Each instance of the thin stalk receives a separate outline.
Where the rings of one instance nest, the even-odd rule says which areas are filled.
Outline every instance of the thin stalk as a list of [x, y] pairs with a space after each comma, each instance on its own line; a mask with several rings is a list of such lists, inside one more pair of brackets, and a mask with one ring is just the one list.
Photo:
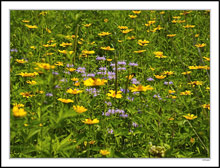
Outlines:
[[73, 63], [75, 66], [76, 53], [77, 43], [77, 39], [79, 27], [79, 24], [77, 24], [75, 36], [74, 47], [74, 52]]
[[116, 53], [114, 57], [115, 61], [115, 95], [117, 95], [117, 89], [118, 85], [117, 81], [118, 75], [117, 62], [117, 58]]

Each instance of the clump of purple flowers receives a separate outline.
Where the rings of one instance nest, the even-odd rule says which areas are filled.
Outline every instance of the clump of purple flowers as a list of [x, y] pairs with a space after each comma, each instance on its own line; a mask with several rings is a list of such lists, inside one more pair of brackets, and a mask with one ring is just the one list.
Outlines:
[[66, 64], [66, 67], [70, 68], [68, 67], [74, 67], [74, 65], [72, 64]]
[[108, 72], [108, 77], [111, 81], [111, 79], [115, 79], [115, 72]]
[[12, 49], [9, 51], [14, 52], [18, 52], [18, 50], [16, 49]]
[[165, 80], [164, 85], [172, 85], [174, 83], [172, 81], [168, 82], [166, 81]]
[[95, 96], [99, 95], [99, 91], [95, 88], [90, 88], [85, 90], [87, 91], [94, 96]]
[[137, 84], [135, 85], [140, 84], [139, 80], [138, 82], [136, 78], [132, 78], [132, 80], [131, 78], [132, 84]]
[[108, 106], [112, 106], [112, 103], [110, 102], [105, 101], [105, 102], [107, 105]]
[[134, 127], [138, 127], [138, 124], [135, 122], [133, 122], [132, 125]]
[[161, 96], [158, 94], [156, 94], [152, 97], [157, 98], [159, 99], [157, 100], [162, 100]]
[[146, 79], [148, 80], [146, 81], [154, 81], [154, 79], [150, 77]]
[[104, 61], [107, 59], [103, 56], [103, 57], [98, 56], [97, 55], [96, 60], [101, 61], [101, 60]]
[[76, 71], [79, 73], [85, 73], [86, 68], [84, 67], [78, 67]]
[[134, 66], [138, 66], [138, 64], [137, 63], [133, 63], [131, 62], [127, 65]]
[[54, 95], [52, 93], [48, 93], [47, 92], [46, 96], [50, 97]]
[[120, 116], [124, 117], [128, 117], [127, 113], [126, 115], [125, 112], [126, 111], [119, 109], [109, 109], [105, 114], [103, 111], [102, 115], [109, 116], [113, 114], [120, 114]]
[[113, 134], [114, 133], [113, 129], [107, 129], [107, 130], [109, 134]]

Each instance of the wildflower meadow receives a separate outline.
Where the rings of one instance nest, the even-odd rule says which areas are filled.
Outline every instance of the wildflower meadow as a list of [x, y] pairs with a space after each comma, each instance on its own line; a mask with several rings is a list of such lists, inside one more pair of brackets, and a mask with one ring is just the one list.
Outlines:
[[210, 158], [210, 10], [45, 10], [10, 10], [10, 158], [17, 158]]

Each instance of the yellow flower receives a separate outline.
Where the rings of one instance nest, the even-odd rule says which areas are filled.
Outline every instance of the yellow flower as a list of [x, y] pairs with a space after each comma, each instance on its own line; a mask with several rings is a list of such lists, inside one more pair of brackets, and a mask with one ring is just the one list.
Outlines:
[[175, 20], [170, 21], [173, 23], [177, 23], [177, 21]]
[[185, 23], [185, 20], [177, 20], [178, 23]]
[[68, 54], [66, 53], [71, 54], [75, 51], [70, 51], [62, 50], [58, 50], [58, 52], [65, 54]]
[[30, 46], [30, 48], [35, 49], [37, 48], [34, 46]]
[[48, 13], [46, 11], [42, 11], [39, 15], [42, 15], [44, 16]]
[[115, 50], [116, 49], [109, 47], [111, 46], [106, 46], [108, 47], [101, 47], [102, 50], [111, 51]]
[[196, 142], [195, 141], [195, 138], [192, 138], [191, 136], [190, 141], [192, 143]]
[[104, 21], [106, 24], [109, 20], [108, 19], [104, 19]]
[[134, 40], [135, 38], [135, 36], [131, 36], [126, 38], [129, 40]]
[[17, 74], [23, 77], [33, 77], [37, 75], [40, 75], [36, 72], [30, 73], [24, 72], [20, 72], [22, 73]]
[[134, 30], [135, 29], [128, 29], [120, 31], [125, 34], [126, 34]]
[[161, 74], [164, 75], [171, 75], [175, 73], [172, 71], [165, 71]]
[[94, 120], [90, 119], [86, 119], [83, 121], [82, 122], [86, 124], [92, 125], [93, 124], [99, 123], [99, 120], [95, 118]]
[[184, 115], [183, 117], [189, 120], [193, 120], [194, 119], [198, 117], [193, 115], [195, 114], [191, 114], [189, 113], [188, 115]]
[[160, 51], [156, 51], [155, 53], [154, 51], [155, 57], [160, 58], [165, 58], [168, 57], [163, 55], [163, 52]]
[[65, 43], [63, 42], [59, 45], [63, 47], [70, 46], [73, 44], [71, 43]]
[[82, 113], [87, 111], [87, 109], [82, 106], [77, 105], [76, 107], [74, 104], [73, 109], [78, 113]]
[[167, 119], [171, 121], [175, 119], [172, 117], [171, 118]]
[[128, 29], [128, 27], [126, 26], [118, 26], [119, 29], [122, 30]]
[[12, 110], [14, 116], [17, 117], [22, 117], [26, 116], [27, 112], [22, 108], [20, 108], [16, 106], [14, 106]]
[[79, 81], [79, 79], [74, 77], [75, 78], [71, 78], [72, 81]]
[[180, 19], [182, 17], [180, 16], [173, 16], [174, 19]]
[[117, 95], [114, 90], [109, 90], [110, 93], [107, 93], [107, 96], [115, 98], [122, 98], [122, 94], [121, 96], [122, 91], [117, 91]]
[[102, 36], [106, 36], [111, 35], [111, 33], [107, 32], [102, 32], [97, 35]]
[[24, 126], [27, 127], [29, 125], [25, 123]]
[[16, 62], [21, 63], [23, 63], [21, 64], [28, 62], [26, 60], [22, 59], [18, 60], [20, 59], [16, 59]]
[[186, 24], [188, 25], [182, 27], [187, 28], [194, 28], [196, 26], [194, 25], [190, 25]]
[[210, 110], [210, 104], [203, 104], [202, 107], [205, 108], [206, 108]]
[[105, 155], [103, 156], [108, 155], [111, 153], [107, 150], [100, 150], [100, 154]]
[[210, 90], [210, 87], [206, 87], [206, 90]]
[[137, 85], [133, 85], [133, 87], [129, 87], [129, 88], [131, 91], [132, 92], [144, 92], [148, 90], [154, 90], [152, 89], [154, 88], [149, 85], [145, 86], [141, 85], [135, 86]]
[[47, 44], [43, 45], [45, 47], [55, 47], [56, 45], [56, 43], [52, 44], [49, 44], [51, 45]]
[[163, 79], [167, 76], [165, 75], [155, 75], [154, 74], [155, 78], [159, 79]]
[[105, 59], [108, 61], [112, 61], [112, 59]]
[[21, 92], [20, 95], [22, 95], [22, 96], [27, 98], [32, 97], [35, 95], [31, 95], [30, 92]]
[[35, 92], [37, 93], [42, 94], [45, 92], [41, 90], [39, 91]]
[[146, 51], [147, 50], [137, 50], [139, 51], [134, 51], [134, 53], [142, 53]]
[[186, 75], [191, 73], [191, 71], [189, 71], [185, 72], [181, 73], [181, 74]]
[[199, 34], [196, 34], [195, 37], [199, 37]]
[[137, 17], [137, 15], [129, 15], [130, 19], [131, 17], [132, 19]]
[[79, 86], [80, 84], [80, 82], [77, 82], [73, 85], [75, 86]]
[[130, 81], [134, 76], [133, 74], [131, 75], [128, 76], [130, 77], [126, 76], [126, 79], [127, 77]]
[[51, 30], [47, 28], [46, 27], [46, 31], [49, 33], [51, 33]]
[[14, 103], [13, 106], [15, 106], [19, 108], [22, 107], [24, 107], [24, 104], [20, 104]]
[[143, 40], [138, 40], [138, 44], [142, 46], [145, 46], [149, 44], [149, 41]]
[[185, 11], [182, 13], [179, 14], [181, 15], [186, 15], [192, 12], [193, 11]]
[[180, 95], [192, 95], [191, 91], [186, 90], [185, 92], [181, 92]]
[[82, 90], [74, 89], [74, 90], [70, 88], [71, 89], [69, 89], [65, 92], [72, 94], [79, 94], [83, 92]]
[[28, 25], [26, 24], [24, 25], [30, 29], [34, 29], [39, 28], [35, 25]]
[[196, 44], [195, 46], [199, 48], [205, 47], [207, 45], [204, 43], [200, 44]]
[[91, 140], [90, 142], [89, 140], [89, 144], [95, 144], [96, 141], [95, 140]]
[[123, 42], [121, 41], [123, 40], [118, 40], [119, 43]]
[[141, 12], [142, 11], [137, 11], [133, 10], [132, 12], [135, 14], [140, 14]]
[[60, 61], [57, 62], [53, 65], [59, 66], [63, 66], [63, 62], [58, 62]]
[[59, 98], [58, 100], [64, 103], [70, 103], [75, 102], [73, 100], [69, 99], [65, 99]]
[[170, 95], [171, 94], [172, 94], [176, 92], [175, 90], [170, 90], [168, 91]]
[[177, 35], [175, 34], [169, 34], [167, 36], [169, 37], [173, 37]]
[[36, 65], [40, 68], [47, 70], [53, 69], [56, 67], [53, 65], [51, 65], [47, 63], [36, 63]]
[[100, 78], [96, 79], [88, 78], [90, 79], [86, 79], [84, 82], [84, 85], [87, 86], [99, 86], [106, 85], [104, 84], [108, 81], [107, 80], [103, 79], [98, 79]]
[[202, 57], [207, 61], [210, 61], [210, 58], [206, 57]]
[[94, 54], [96, 52], [92, 50], [92, 51], [83, 50], [82, 53], [85, 54]]
[[163, 12], [160, 12], [160, 14], [165, 14], [165, 11], [161, 11]]
[[31, 21], [26, 20], [22, 20], [23, 23], [29, 23]]
[[84, 27], [89, 27], [93, 24], [90, 23], [88, 24], [84, 24]]
[[72, 72], [76, 70], [77, 69], [71, 68], [65, 68], [69, 71]]
[[31, 85], [33, 85], [37, 84], [37, 82], [33, 80], [32, 81], [29, 80], [25, 82], [29, 84]]
[[187, 83], [194, 86], [197, 85], [202, 85], [204, 83], [201, 81], [193, 81], [189, 83]]

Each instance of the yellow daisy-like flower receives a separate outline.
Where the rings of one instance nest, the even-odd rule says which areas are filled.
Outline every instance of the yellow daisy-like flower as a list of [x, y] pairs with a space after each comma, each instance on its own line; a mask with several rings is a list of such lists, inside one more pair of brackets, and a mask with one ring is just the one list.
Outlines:
[[188, 25], [182, 27], [187, 28], [194, 28], [196, 26], [194, 25], [190, 25], [186, 24]]
[[59, 66], [63, 66], [63, 62], [58, 62], [60, 61], [57, 62], [53, 65]]
[[22, 64], [28, 62], [26, 60], [22, 59], [18, 60], [20, 59], [16, 59], [16, 63], [17, 62]]
[[139, 51], [134, 51], [134, 53], [142, 53], [146, 51], [147, 50], [137, 50]]
[[20, 95], [22, 95], [22, 96], [27, 98], [35, 96], [29, 93], [31, 92], [21, 92]]
[[126, 38], [129, 40], [134, 40], [135, 38], [135, 36], [131, 36]]
[[26, 20], [22, 20], [23, 23], [29, 23], [31, 21]]
[[126, 76], [126, 78], [128, 78], [130, 80], [135, 76], [132, 74], [130, 75], [128, 76], [130, 77]]
[[126, 34], [134, 30], [135, 29], [128, 29], [120, 31], [125, 34]]
[[47, 28], [46, 27], [46, 31], [49, 33], [51, 33], [51, 30]]
[[87, 111], [87, 109], [82, 106], [77, 105], [76, 107], [74, 104], [73, 109], [78, 113], [82, 113]]
[[182, 17], [180, 16], [173, 16], [173, 19], [180, 19]]
[[155, 75], [154, 74], [155, 78], [159, 79], [163, 79], [166, 78], [166, 75]]
[[83, 50], [82, 53], [83, 54], [95, 54], [95, 51], [92, 50], [92, 51]]
[[79, 86], [80, 84], [80, 82], [77, 82], [73, 85], [75, 86]]
[[168, 91], [170, 95], [171, 94], [172, 94], [176, 92], [175, 90], [170, 90]]
[[91, 120], [93, 119], [86, 119], [83, 121], [82, 122], [89, 125], [95, 124], [99, 123], [99, 121], [96, 117], [95, 119]]
[[17, 74], [23, 77], [34, 77], [38, 75], [40, 75], [36, 72], [30, 73], [24, 72], [20, 72], [22, 73]]
[[92, 24], [90, 22], [89, 24], [85, 24], [82, 26], [86, 27], [90, 27]]
[[22, 107], [24, 107], [24, 104], [20, 104], [14, 103], [13, 106], [15, 106], [19, 108]]
[[113, 60], [111, 59], [105, 59], [110, 62], [111, 61]]
[[91, 140], [90, 142], [89, 140], [89, 144], [93, 144], [91, 145], [95, 144], [96, 141], [95, 140]]
[[36, 49], [36, 47], [34, 46], [30, 46], [31, 49]]
[[65, 92], [72, 94], [79, 94], [83, 92], [82, 90], [74, 89], [74, 90], [70, 88], [71, 89], [69, 89]]
[[166, 36], [171, 37], [175, 37], [177, 35], [175, 34], [169, 34]]
[[32, 81], [29, 80], [25, 82], [29, 84], [31, 85], [33, 85], [37, 84], [37, 82], [33, 80]]
[[137, 11], [133, 10], [132, 12], [135, 14], [140, 14], [141, 12], [142, 11]]
[[173, 23], [177, 23], [177, 21], [175, 20], [170, 21]]
[[199, 48], [205, 47], [207, 45], [204, 43], [200, 44], [196, 44], [195, 46]]
[[27, 115], [27, 112], [22, 108], [17, 107], [19, 106], [14, 106], [12, 110], [14, 116], [17, 117], [23, 117]]
[[109, 155], [111, 153], [107, 150], [100, 150], [100, 154], [104, 156]]
[[192, 143], [196, 142], [195, 141], [195, 138], [192, 138], [191, 136], [190, 141]]
[[101, 79], [97, 78], [99, 79], [90, 78], [88, 79], [87, 79], [84, 81], [84, 85], [87, 86], [99, 86], [106, 85], [104, 84], [108, 81], [104, 79]]
[[195, 34], [195, 37], [199, 37], [199, 34]]
[[165, 11], [161, 11], [163, 12], [160, 12], [160, 14], [165, 14]]
[[97, 35], [102, 36], [106, 36], [111, 35], [111, 33], [107, 32], [102, 32]]
[[56, 67], [53, 65], [51, 65], [47, 63], [36, 63], [36, 65], [40, 68], [47, 70], [53, 69]]
[[107, 96], [115, 98], [122, 98], [122, 94], [121, 96], [122, 91], [117, 91], [117, 95], [114, 90], [109, 90], [110, 93], [107, 93]]
[[192, 92], [188, 90], [184, 91], [186, 92], [181, 92], [180, 95], [192, 95]]
[[71, 43], [65, 43], [63, 42], [59, 45], [63, 47], [70, 46], [73, 44]]
[[28, 25], [26, 24], [24, 25], [30, 29], [34, 29], [39, 28], [35, 25]]
[[77, 69], [71, 68], [66, 68], [68, 71], [73, 72]]
[[109, 47], [111, 46], [106, 46], [108, 47], [101, 47], [102, 50], [111, 51], [115, 50], [116, 49]]
[[144, 92], [148, 90], [154, 90], [152, 89], [154, 88], [149, 85], [145, 86], [141, 85], [135, 86], [137, 85], [133, 85], [133, 87], [129, 87], [129, 90], [131, 90], [131, 92]]
[[64, 103], [70, 103], [75, 102], [73, 100], [69, 99], [65, 99], [59, 98], [58, 100]]
[[198, 117], [193, 114], [187, 113], [189, 114], [182, 116], [185, 118], [189, 120], [192, 120], [197, 118]]
[[119, 26], [117, 27], [121, 30], [125, 30], [129, 28], [126, 26]]
[[129, 15], [129, 17], [133, 19], [137, 17], [137, 15]]
[[202, 107], [205, 108], [206, 108], [210, 110], [210, 104], [203, 104]]
[[43, 11], [38, 14], [41, 15], [45, 16], [47, 13], [46, 11]]
[[193, 81], [187, 84], [193, 85], [193, 87], [196, 85], [202, 85], [204, 83], [201, 81]]
[[106, 24], [109, 20], [108, 19], [104, 19], [104, 21]]
[[161, 74], [164, 75], [171, 75], [175, 73], [172, 71], [165, 71]]
[[206, 90], [210, 90], [210, 87], [206, 87]]
[[76, 77], [70, 79], [73, 81], [79, 81], [79, 78], [74, 78]]
[[149, 44], [150, 42], [146, 40], [138, 40], [138, 44], [142, 46], [145, 46]]
[[191, 71], [186, 71], [188, 72], [183, 72], [180, 74], [186, 75], [191, 73]]
[[171, 118], [167, 119], [171, 121], [175, 119], [172, 117]]
[[69, 51], [63, 50], [59, 50], [57, 51], [63, 54], [73, 54], [74, 51]]

